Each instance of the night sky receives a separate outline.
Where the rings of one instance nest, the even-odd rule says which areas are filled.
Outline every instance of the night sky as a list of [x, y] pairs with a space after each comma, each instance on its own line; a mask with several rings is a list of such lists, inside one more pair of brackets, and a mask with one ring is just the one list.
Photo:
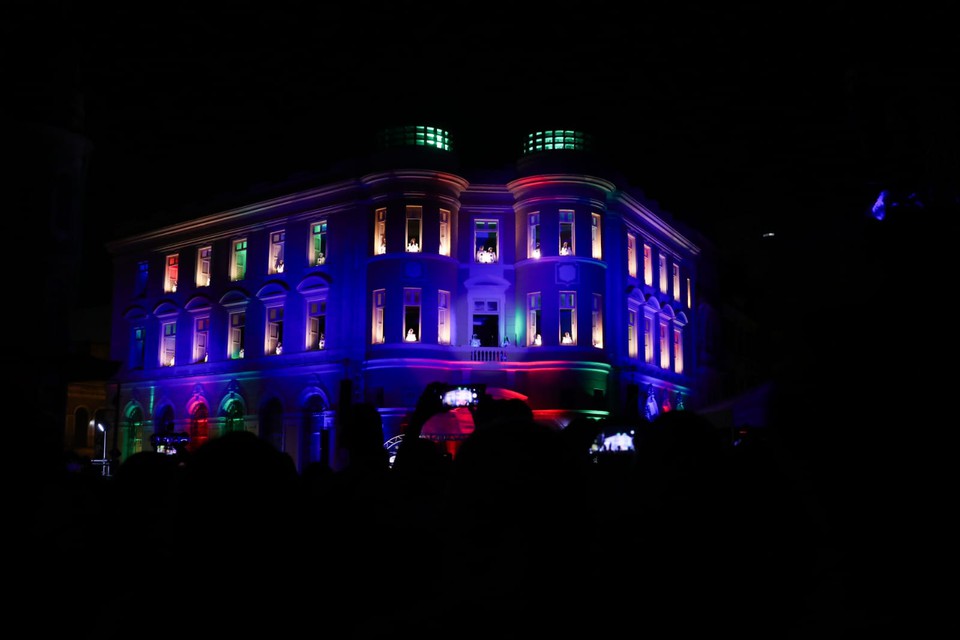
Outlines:
[[[378, 128], [391, 124], [434, 124], [449, 129], [463, 165], [496, 168], [516, 160], [524, 134], [539, 128], [580, 128], [595, 135], [630, 182], [672, 215], [697, 227], [721, 245], [773, 231], [783, 235], [839, 218], [862, 216], [882, 187], [930, 198], [956, 193], [958, 159], [955, 46], [946, 9], [910, 3], [912, 14], [893, 8], [854, 9], [849, 3], [659, 3], [649, 6], [621, 2], [490, 4], [393, 3], [375, 10], [363, 3], [309, 6], [284, 1], [265, 3], [164, 3], [145, 11], [140, 5], [36, 2], [13, 3], [5, 22], [7, 78], [14, 78], [14, 118], [67, 124], [94, 144], [84, 208], [91, 260], [102, 260], [101, 242], [175, 221], [216, 198], [306, 171], [320, 171], [370, 145]], [[74, 96], [82, 96], [82, 118], [67, 109]]]

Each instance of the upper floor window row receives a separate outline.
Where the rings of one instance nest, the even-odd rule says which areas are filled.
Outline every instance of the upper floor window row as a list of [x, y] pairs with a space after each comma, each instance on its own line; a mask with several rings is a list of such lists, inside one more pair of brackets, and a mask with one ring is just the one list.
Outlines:
[[[308, 243], [306, 249], [306, 264], [312, 266], [320, 266], [326, 263], [328, 255], [328, 224], [326, 220], [317, 220], [309, 224]], [[198, 288], [209, 287], [214, 277], [215, 259], [215, 249], [213, 244], [205, 244], [196, 248], [194, 256], [193, 273], [193, 285]], [[246, 279], [248, 267], [248, 239], [244, 237], [231, 239], [229, 247], [229, 280], [240, 281]], [[282, 229], [269, 231], [268, 242], [268, 258], [265, 273], [270, 274], [283, 273], [285, 269], [286, 231]], [[166, 293], [175, 293], [182, 284], [181, 275], [181, 252], [164, 255], [163, 290]], [[134, 296], [146, 296], [149, 277], [149, 261], [143, 260], [137, 262], [136, 280], [134, 286]]]
[[[425, 245], [425, 225], [423, 209], [422, 205], [406, 205], [404, 209], [403, 230], [403, 251], [411, 253], [418, 253], [426, 250]], [[381, 207], [374, 210], [374, 226], [373, 249], [374, 255], [382, 255], [388, 252], [388, 212], [386, 207]], [[451, 248], [451, 212], [446, 209], [439, 209], [437, 221], [438, 240], [437, 253], [441, 255], [449, 256]]]

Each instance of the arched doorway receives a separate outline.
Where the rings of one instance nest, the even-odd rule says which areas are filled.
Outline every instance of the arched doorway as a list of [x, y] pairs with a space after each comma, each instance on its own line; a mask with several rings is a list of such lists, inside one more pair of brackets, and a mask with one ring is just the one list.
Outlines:
[[143, 414], [142, 409], [138, 406], [132, 406], [127, 411], [123, 426], [124, 430], [124, 435], [122, 445], [122, 458], [126, 459], [134, 454], [142, 451], [143, 429]]
[[209, 413], [206, 405], [202, 403], [198, 403], [194, 408], [190, 418], [189, 432], [190, 440], [187, 451], [194, 452], [206, 442], [209, 438]]

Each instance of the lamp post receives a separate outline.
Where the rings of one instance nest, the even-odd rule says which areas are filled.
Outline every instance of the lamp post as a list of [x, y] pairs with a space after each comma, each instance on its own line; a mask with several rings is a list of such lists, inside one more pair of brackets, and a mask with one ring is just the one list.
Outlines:
[[98, 422], [97, 424], [97, 428], [102, 434], [102, 440], [103, 444], [102, 451], [102, 457], [100, 461], [101, 465], [101, 476], [109, 476], [109, 461], [107, 455], [107, 428], [105, 424]]

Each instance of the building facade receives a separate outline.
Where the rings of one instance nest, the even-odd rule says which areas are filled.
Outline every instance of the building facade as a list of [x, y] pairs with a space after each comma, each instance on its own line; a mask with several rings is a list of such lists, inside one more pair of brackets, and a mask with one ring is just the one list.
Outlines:
[[114, 267], [111, 357], [121, 364], [111, 394], [118, 398], [117, 443], [121, 459], [185, 433], [189, 448], [231, 430], [252, 430], [292, 456], [299, 468], [313, 461], [335, 462], [337, 412], [350, 402], [370, 401], [381, 410], [387, 439], [401, 438], [405, 420], [428, 383], [483, 384], [491, 396], [525, 398], [537, 418], [561, 428], [576, 416], [632, 419], [652, 400], [660, 410], [697, 406], [702, 372], [700, 347], [706, 328], [697, 325], [705, 302], [697, 298], [699, 273], [708, 268], [698, 240], [616, 178], [591, 149], [591, 138], [573, 130], [531, 133], [515, 166], [481, 177], [460, 171], [446, 131], [429, 127], [406, 127], [385, 131], [382, 150], [352, 176], [294, 188], [109, 244]]

